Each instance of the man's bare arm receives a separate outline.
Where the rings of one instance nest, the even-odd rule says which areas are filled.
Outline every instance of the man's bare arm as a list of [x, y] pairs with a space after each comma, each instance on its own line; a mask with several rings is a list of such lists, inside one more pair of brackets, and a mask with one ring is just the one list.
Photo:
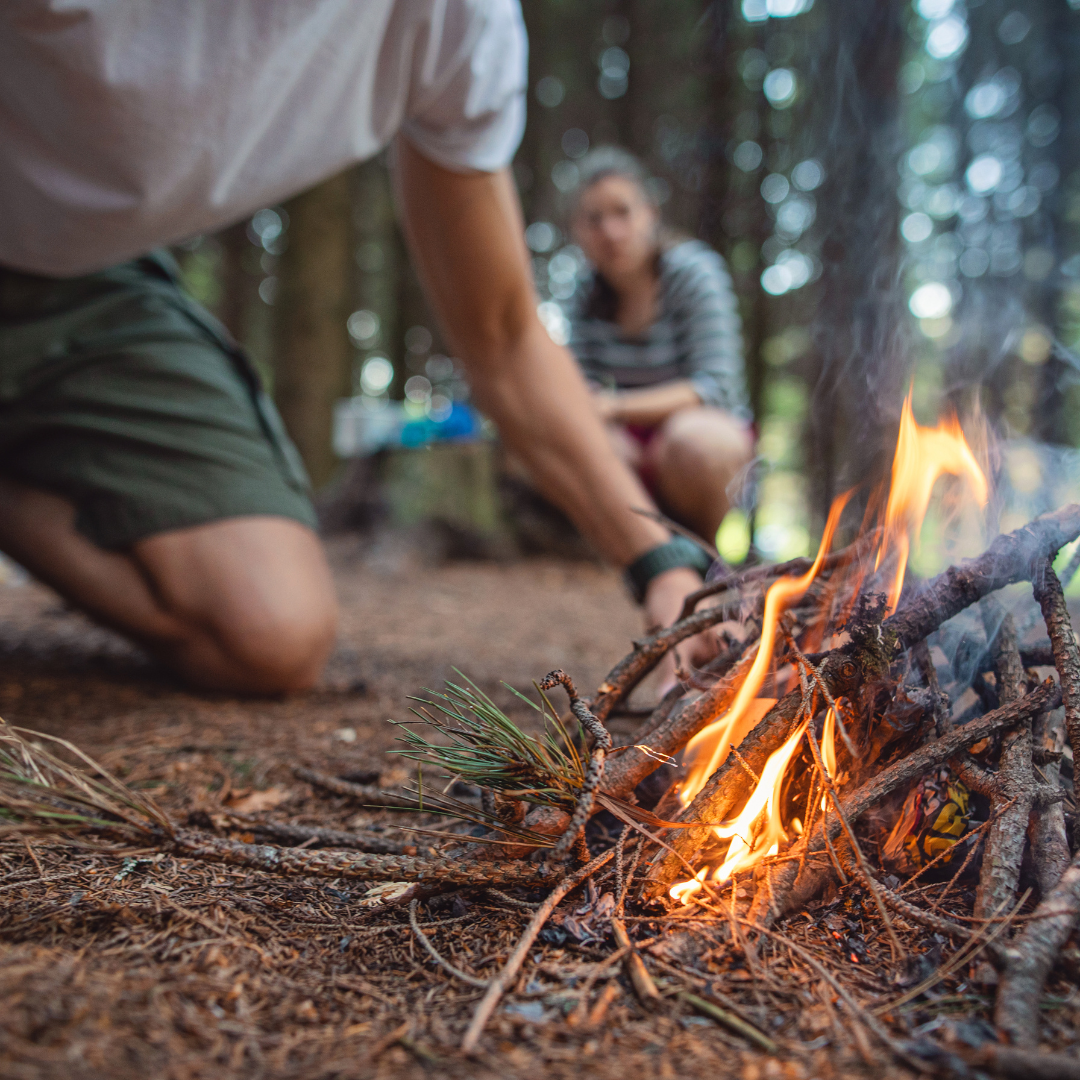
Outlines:
[[[576, 363], [566, 349], [554, 344], [538, 320], [519, 203], [508, 172], [459, 174], [432, 163], [403, 138], [398, 140], [397, 182], [405, 229], [417, 267], [452, 348], [466, 365], [478, 406], [498, 424], [503, 441], [523, 459], [539, 489], [559, 505], [608, 558], [622, 567], [669, 537], [665, 529], [631, 510], [653, 505], [638, 479], [616, 457]], [[693, 585], [692, 571], [669, 571]], [[649, 610], [658, 621], [668, 614]]]

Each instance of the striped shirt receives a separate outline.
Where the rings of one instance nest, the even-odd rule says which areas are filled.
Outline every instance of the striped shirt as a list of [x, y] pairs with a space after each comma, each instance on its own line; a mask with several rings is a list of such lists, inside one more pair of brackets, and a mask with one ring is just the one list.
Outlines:
[[745, 419], [750, 417], [745, 379], [740, 319], [731, 280], [723, 258], [702, 241], [690, 240], [663, 252], [660, 258], [659, 313], [655, 321], [639, 337], [625, 338], [617, 324], [587, 313], [588, 300], [593, 287], [593, 277], [586, 274], [566, 307], [572, 330], [569, 345], [589, 379], [604, 386], [625, 389], [645, 387], [688, 378], [704, 404], [717, 406]]

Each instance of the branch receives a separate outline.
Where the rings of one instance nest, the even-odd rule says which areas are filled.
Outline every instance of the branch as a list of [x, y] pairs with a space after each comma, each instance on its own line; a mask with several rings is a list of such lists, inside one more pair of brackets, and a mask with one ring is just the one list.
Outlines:
[[[1075, 761], [1080, 762], [1080, 654], [1061, 586], [1052, 566], [1051, 560], [1047, 555], [1035, 565], [1033, 577], [1033, 591], [1042, 611], [1051, 642], [1054, 664], [1060, 677], [1065, 708], [1065, 725], [1073, 751]], [[1080, 791], [1080, 767], [1074, 774], [1074, 799]], [[1075, 799], [1080, 806], [1080, 798]]]
[[1006, 965], [999, 984], [995, 1014], [996, 1025], [1016, 1044], [1023, 1047], [1032, 1047], [1038, 1044], [1040, 1004], [1046, 979], [1080, 916], [1080, 854], [1063, 874], [1059, 883], [1039, 905], [1031, 916], [1025, 929], [1013, 942]]
[[885, 621], [882, 629], [895, 635], [897, 652], [911, 647], [960, 611], [1004, 586], [1030, 578], [1034, 564], [1053, 556], [1062, 547], [1080, 536], [1080, 505], [1072, 504], [1054, 512], [1042, 515], [1015, 532], [998, 536], [982, 555], [949, 568], [926, 584], [917, 596], [905, 598], [897, 612]]

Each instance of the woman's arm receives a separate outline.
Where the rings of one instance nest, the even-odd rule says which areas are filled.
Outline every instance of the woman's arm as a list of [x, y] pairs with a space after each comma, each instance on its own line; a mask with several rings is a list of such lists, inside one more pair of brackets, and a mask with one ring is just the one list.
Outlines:
[[701, 404], [702, 398], [690, 379], [680, 379], [652, 387], [618, 391], [597, 391], [594, 396], [601, 418], [606, 421], [648, 427], [658, 426], [675, 412]]

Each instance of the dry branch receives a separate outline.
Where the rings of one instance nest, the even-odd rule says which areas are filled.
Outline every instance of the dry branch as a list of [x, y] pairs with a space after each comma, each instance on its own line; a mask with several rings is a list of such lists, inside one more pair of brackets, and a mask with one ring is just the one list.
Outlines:
[[407, 848], [415, 849], [415, 842], [394, 840], [373, 832], [356, 832], [277, 822], [249, 821], [236, 815], [235, 819], [244, 830], [271, 837], [291, 845], [314, 844], [324, 847], [361, 851], [380, 854], [407, 854]]
[[292, 771], [296, 777], [333, 794], [342, 795], [355, 799], [368, 806], [379, 806], [406, 809], [422, 809], [415, 797], [385, 791], [373, 785], [360, 785], [301, 766], [294, 766]]
[[178, 830], [170, 837], [161, 836], [161, 846], [172, 848], [178, 855], [250, 868], [287, 876], [345, 877], [375, 882], [415, 882], [436, 888], [471, 885], [518, 885], [530, 887], [544, 886], [556, 878], [556, 873], [542, 866], [519, 860], [486, 859], [472, 862], [450, 852], [431, 858], [289, 848], [247, 844], [188, 830]]
[[[977, 918], [989, 917], [993, 912], [1013, 907], [1017, 895], [1020, 869], [1025, 847], [1026, 830], [1037, 792], [1032, 763], [1032, 718], [1030, 716], [1003, 735], [998, 770], [990, 785], [991, 812], [995, 819], [988, 830], [974, 912]], [[998, 699], [1003, 706], [1018, 700], [1023, 692], [1024, 674], [1017, 646], [1015, 625], [1011, 615], [1004, 613], [992, 597], [983, 602], [984, 621], [1000, 623], [991, 650], [996, 674]]]
[[1038, 1044], [1040, 1004], [1046, 980], [1063, 947], [1080, 919], [1080, 854], [1065, 872], [1058, 884], [1037, 907], [1023, 932], [1013, 941], [999, 985], [995, 1015], [997, 1025], [1017, 1046], [1030, 1047]]
[[[1051, 557], [1047, 555], [1035, 563], [1033, 578], [1034, 595], [1041, 608], [1051, 641], [1054, 663], [1061, 679], [1063, 701], [1065, 708], [1065, 725], [1076, 762], [1080, 762], [1080, 653], [1069, 616], [1061, 585], [1053, 569]], [[1074, 776], [1074, 794], [1080, 791], [1080, 767]], [[1080, 806], [1080, 797], [1075, 800]]]
[[1080, 536], [1080, 505], [1073, 504], [1041, 516], [1014, 532], [998, 536], [981, 556], [949, 568], [926, 584], [916, 596], [905, 597], [898, 611], [883, 623], [883, 630], [896, 636], [897, 652], [914, 645], [962, 610], [993, 592], [1015, 582], [1029, 580], [1038, 561], [1052, 557], [1062, 547]]

